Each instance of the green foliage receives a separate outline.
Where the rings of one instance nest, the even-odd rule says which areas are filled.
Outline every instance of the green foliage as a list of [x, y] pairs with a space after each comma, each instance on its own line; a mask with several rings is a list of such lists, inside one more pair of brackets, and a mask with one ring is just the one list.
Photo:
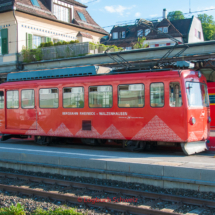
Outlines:
[[36, 211], [31, 214], [34, 215], [82, 215], [82, 214], [77, 212], [73, 209], [68, 209], [56, 208], [58, 209], [45, 211], [41, 209], [36, 209]]
[[58, 41], [60, 42], [54, 43], [54, 46], [62, 45], [62, 42]]
[[135, 49], [139, 49], [148, 47], [148, 44], [143, 44], [146, 39], [145, 37], [140, 38], [142, 37], [138, 37], [138, 41], [137, 42], [133, 47]]
[[[77, 212], [73, 209], [66, 209], [58, 208], [54, 210], [49, 209], [51, 210], [46, 211], [40, 208], [38, 208], [33, 212], [30, 214], [35, 215], [82, 215], [82, 213], [79, 213]], [[8, 208], [0, 208], [0, 215], [26, 215], [27, 213], [24, 208], [19, 202], [16, 206], [12, 205]]]
[[38, 49], [27, 50], [29, 49], [23, 49], [21, 53], [22, 53], [23, 58], [23, 62], [28, 63], [36, 60], [37, 61], [41, 61], [43, 56], [42, 57], [42, 52], [41, 48], [36, 48]]
[[210, 40], [214, 40], [215, 38], [215, 24], [214, 17], [212, 15], [210, 16], [206, 14], [199, 14], [198, 17], [202, 23], [203, 32], [204, 36], [204, 38], [206, 41]]
[[62, 45], [72, 44], [79, 43], [79, 41], [78, 40], [72, 41], [74, 40], [70, 41], [67, 41], [69, 42], [63, 41], [62, 42], [60, 41], [56, 43], [53, 43], [52, 41], [44, 43], [41, 43], [39, 47], [37, 48], [48, 47]]
[[13, 204], [8, 208], [1, 208], [0, 215], [4, 215], [2, 214], [7, 215], [25, 215], [26, 213], [23, 206], [19, 203], [18, 202], [17, 206], [14, 206]]
[[185, 18], [182, 12], [180, 11], [171, 11], [173, 12], [169, 12], [167, 18], [168, 19], [171, 21], [176, 20], [185, 19]]

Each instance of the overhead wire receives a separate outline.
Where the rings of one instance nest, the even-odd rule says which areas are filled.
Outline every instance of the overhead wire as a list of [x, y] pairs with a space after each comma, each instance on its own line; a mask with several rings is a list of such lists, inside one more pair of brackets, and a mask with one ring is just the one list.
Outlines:
[[[116, 26], [120, 24], [125, 24], [124, 25], [128, 24], [135, 23], [136, 19], [134, 20], [122, 21], [122, 23], [120, 22], [116, 22], [118, 23], [117, 24], [113, 25], [102, 27], [103, 28], [107, 28], [115, 26]], [[215, 10], [215, 8], [211, 8], [211, 9], [204, 10], [191, 12], [192, 13], [188, 12], [190, 13], [181, 13], [184, 15], [192, 15], [190, 14], [205, 12]], [[157, 19], [161, 19], [164, 17], [160, 16], [158, 17], [148, 18], [144, 19], [150, 21]], [[172, 15], [174, 16], [170, 16], [173, 17], [178, 17], [178, 15]]]

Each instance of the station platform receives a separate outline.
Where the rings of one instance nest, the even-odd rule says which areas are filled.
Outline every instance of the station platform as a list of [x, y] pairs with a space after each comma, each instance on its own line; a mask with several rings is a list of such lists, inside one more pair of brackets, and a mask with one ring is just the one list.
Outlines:
[[186, 156], [181, 152], [172, 152], [158, 151], [153, 153], [143, 152], [127, 152], [120, 148], [102, 147], [67, 145], [41, 146], [35, 145], [33, 141], [25, 140], [9, 140], [4, 142], [0, 142], [0, 167], [37, 172], [44, 172], [54, 174], [58, 174], [83, 177], [88, 177], [128, 182], [141, 183], [166, 188], [175, 188], [186, 189], [209, 192], [215, 189], [215, 152], [206, 152], [199, 154], [190, 156]]

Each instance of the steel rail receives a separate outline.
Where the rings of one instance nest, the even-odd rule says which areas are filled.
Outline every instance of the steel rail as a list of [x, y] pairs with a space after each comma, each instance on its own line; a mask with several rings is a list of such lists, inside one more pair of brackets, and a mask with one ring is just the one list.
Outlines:
[[[144, 208], [144, 206], [133, 206], [122, 204], [115, 203], [111, 202], [96, 202], [94, 205], [91, 200], [91, 198], [85, 198], [85, 202], [84, 204], [91, 207], [101, 207], [106, 209], [124, 212], [131, 213], [139, 215], [180, 215], [177, 213], [173, 213], [157, 210]], [[33, 189], [19, 187], [8, 185], [6, 185], [0, 184], [0, 189], [13, 193], [18, 193], [26, 195], [34, 196], [51, 199], [51, 200], [55, 200], [65, 202], [69, 202], [75, 204], [83, 204], [78, 201], [79, 196], [73, 196], [65, 194], [61, 194], [50, 192], [45, 191], [41, 191]]]
[[17, 174], [2, 172], [0, 172], [0, 177], [2, 177], [14, 179], [24, 180], [32, 182], [44, 183], [48, 184], [64, 186], [70, 188], [82, 188], [86, 189], [91, 190], [103, 191], [107, 193], [112, 193], [125, 195], [141, 197], [145, 198], [149, 198], [157, 200], [157, 199], [165, 201], [177, 202], [181, 202], [187, 204], [189, 204], [201, 206], [203, 205], [207, 207], [214, 208], [215, 208], [215, 201], [208, 200], [195, 198], [186, 197], [180, 196], [163, 194], [148, 192], [140, 191], [136, 190], [113, 187], [97, 185], [85, 183], [81, 183], [63, 180], [55, 179], [51, 179], [42, 177], [38, 177], [26, 175]]

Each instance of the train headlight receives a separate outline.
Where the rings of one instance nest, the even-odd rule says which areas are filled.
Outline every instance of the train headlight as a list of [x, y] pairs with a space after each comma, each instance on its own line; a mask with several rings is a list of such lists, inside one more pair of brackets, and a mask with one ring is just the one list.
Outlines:
[[202, 75], [200, 71], [198, 72], [198, 76], [200, 79]]
[[208, 123], [211, 123], [211, 117], [209, 115], [208, 119]]
[[196, 122], [196, 119], [193, 117], [192, 116], [190, 121], [193, 126]]

